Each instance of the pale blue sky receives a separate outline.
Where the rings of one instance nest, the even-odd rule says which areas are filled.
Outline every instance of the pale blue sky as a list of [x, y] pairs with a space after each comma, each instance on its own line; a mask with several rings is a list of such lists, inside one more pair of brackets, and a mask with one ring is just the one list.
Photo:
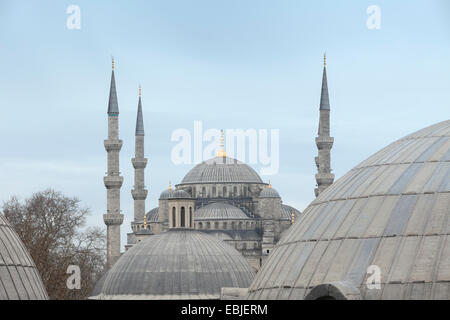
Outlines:
[[[175, 166], [170, 159], [172, 131], [178, 128], [193, 129], [194, 120], [202, 120], [205, 128], [280, 129], [280, 169], [278, 174], [269, 178], [286, 203], [303, 210], [313, 198], [316, 147], [314, 141], [317, 130], [323, 51], [327, 52], [332, 131], [335, 141], [332, 151], [332, 166], [337, 177], [392, 141], [418, 129], [449, 118], [450, 102], [450, 0], [364, 1], [233, 0], [151, 1], [1, 1], [0, 5], [0, 140], [0, 201], [15, 195], [25, 197], [36, 191], [51, 187], [81, 199], [93, 212], [88, 224], [103, 226], [102, 216], [106, 208], [106, 192], [102, 181], [107, 162], [103, 142], [107, 133], [107, 105], [112, 55], [116, 56], [116, 76], [120, 114], [120, 136], [125, 141], [121, 154], [121, 170], [125, 180], [122, 189], [122, 209], [126, 219], [122, 228], [123, 242], [133, 213], [132, 197], [133, 171], [130, 159], [133, 155], [138, 83], [142, 84], [147, 157], [149, 161], [145, 178], [149, 193], [147, 209], [155, 207], [160, 192], [166, 188], [169, 180], [177, 184], [192, 166], [186, 165]], [[81, 30], [66, 29], [66, 9], [73, 3], [81, 8]], [[381, 30], [368, 30], [366, 8], [374, 4], [381, 8]]]

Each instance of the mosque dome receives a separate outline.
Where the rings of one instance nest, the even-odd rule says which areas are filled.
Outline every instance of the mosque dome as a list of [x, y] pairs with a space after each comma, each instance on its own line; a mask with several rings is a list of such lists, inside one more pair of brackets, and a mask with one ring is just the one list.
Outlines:
[[37, 269], [30, 255], [26, 250], [24, 245], [17, 234], [9, 224], [4, 216], [0, 213], [0, 300], [47, 300], [48, 296], [45, 289]]
[[269, 186], [264, 188], [260, 193], [259, 198], [280, 198], [280, 196], [278, 192], [273, 188], [272, 188], [269, 183]]
[[230, 204], [225, 202], [215, 202], [200, 208], [195, 211], [195, 220], [227, 220], [250, 219], [241, 209]]
[[[308, 207], [276, 245], [249, 288], [250, 299], [407, 299], [450, 299], [450, 119], [416, 132], [394, 142], [358, 165], [322, 192]], [[367, 281], [376, 280], [377, 270], [380, 270], [379, 289], [368, 287]]]
[[219, 299], [221, 287], [247, 288], [255, 275], [247, 261], [236, 249], [217, 238], [201, 232], [190, 229], [171, 229], [171, 230], [151, 236], [135, 245], [125, 252], [99, 282], [94, 291], [92, 299]]
[[235, 159], [227, 157], [218, 156], [203, 162], [197, 165], [186, 174], [181, 183], [182, 184], [220, 183], [254, 183], [261, 184], [263, 183], [256, 171], [246, 164]]

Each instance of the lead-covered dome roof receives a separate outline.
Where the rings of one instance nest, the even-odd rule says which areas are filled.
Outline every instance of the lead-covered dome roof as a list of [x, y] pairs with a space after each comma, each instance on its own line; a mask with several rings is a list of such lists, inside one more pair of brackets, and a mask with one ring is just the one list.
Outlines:
[[235, 249], [218, 238], [198, 231], [186, 229], [173, 229], [166, 232], [151, 236], [135, 245], [125, 252], [109, 271], [99, 282], [94, 291], [95, 296], [90, 298], [103, 299], [219, 299], [221, 287], [238, 287], [245, 288], [249, 286], [254, 276], [252, 269], [245, 258]]
[[48, 296], [36, 267], [30, 255], [27, 251], [24, 245], [17, 234], [9, 224], [4, 216], [0, 213], [0, 300], [47, 300]]
[[246, 164], [235, 159], [224, 157], [216, 157], [203, 162], [197, 165], [186, 174], [181, 183], [182, 184], [211, 183], [263, 183], [256, 171]]
[[230, 204], [225, 202], [215, 202], [200, 208], [195, 211], [195, 220], [227, 220], [250, 219], [241, 209]]
[[[332, 294], [336, 297], [374, 299], [450, 299], [450, 119], [411, 134], [389, 145], [355, 167], [320, 194], [308, 207], [281, 239], [272, 251], [250, 287], [249, 299], [297, 299], [325, 297]], [[379, 266], [381, 289], [368, 289], [365, 282], [373, 272], [367, 273], [368, 266]]]

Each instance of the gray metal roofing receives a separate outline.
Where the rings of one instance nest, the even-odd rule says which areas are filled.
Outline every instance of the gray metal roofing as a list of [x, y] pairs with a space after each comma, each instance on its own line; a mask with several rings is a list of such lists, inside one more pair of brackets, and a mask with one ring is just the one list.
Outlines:
[[[317, 285], [333, 282], [346, 282], [357, 288], [364, 299], [450, 299], [450, 119], [411, 134], [391, 144], [358, 165], [329, 187], [314, 200], [276, 246], [251, 285], [249, 299], [302, 299]], [[371, 265], [378, 265], [381, 271], [381, 289], [367, 289], [365, 284], [368, 276], [367, 267]]]
[[91, 298], [108, 299], [131, 297], [146, 299], [162, 299], [187, 296], [193, 299], [198, 299], [203, 297], [219, 298], [221, 287], [248, 287], [254, 277], [254, 273], [246, 260], [239, 252], [229, 245], [213, 236], [198, 231], [185, 229], [173, 229], [166, 232], [151, 236], [126, 251], [108, 272], [103, 280], [103, 284], [93, 292], [98, 296]]
[[173, 190], [169, 189], [167, 189], [163, 191], [160, 195], [159, 199], [167, 199], [171, 197], [173, 193]]
[[11, 227], [4, 216], [0, 213], [0, 300], [42, 300], [49, 299], [39, 274], [31, 257], [27, 251], [24, 245], [16, 233]]
[[183, 179], [181, 184], [204, 183], [263, 183], [256, 171], [246, 164], [234, 159], [226, 157], [215, 157], [199, 164], [189, 171]]
[[198, 209], [195, 211], [194, 216], [195, 220], [222, 220], [243, 219], [250, 219], [241, 209], [230, 204], [225, 202], [214, 202]]
[[187, 192], [183, 190], [176, 190], [172, 192], [169, 198], [172, 199], [180, 199], [191, 198], [191, 195]]

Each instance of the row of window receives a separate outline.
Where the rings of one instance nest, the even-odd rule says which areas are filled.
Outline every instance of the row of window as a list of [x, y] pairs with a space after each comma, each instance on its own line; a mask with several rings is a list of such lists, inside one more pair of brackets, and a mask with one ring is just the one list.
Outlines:
[[[236, 197], [240, 195], [241, 195], [245, 196], [250, 195], [250, 190], [248, 187], [244, 186], [243, 187], [238, 189], [238, 187], [236, 186], [232, 187], [234, 188], [223, 186], [221, 189], [216, 187], [217, 186], [213, 186], [209, 189], [207, 194], [207, 189], [206, 187], [202, 187], [202, 188], [198, 190], [198, 197]], [[195, 187], [192, 190], [192, 195], [195, 199], [197, 191]]]
[[230, 221], [223, 221], [221, 222], [217, 221], [213, 223], [212, 223], [208, 221], [206, 222], [196, 222], [195, 225], [196, 229], [218, 229], [222, 230], [226, 229], [239, 230], [248, 230], [255, 229], [256, 223], [255, 221], [241, 221], [237, 222], [233, 221], [229, 222]]
[[176, 207], [172, 207], [172, 217], [170, 226], [173, 227], [189, 227], [189, 228], [193, 226], [193, 216], [192, 207], [189, 207], [189, 213], [187, 217], [186, 214], [186, 210], [184, 206], [183, 205], [180, 209], [180, 213], [178, 218], [180, 219], [179, 224], [178, 226], [177, 223], [177, 212]]

